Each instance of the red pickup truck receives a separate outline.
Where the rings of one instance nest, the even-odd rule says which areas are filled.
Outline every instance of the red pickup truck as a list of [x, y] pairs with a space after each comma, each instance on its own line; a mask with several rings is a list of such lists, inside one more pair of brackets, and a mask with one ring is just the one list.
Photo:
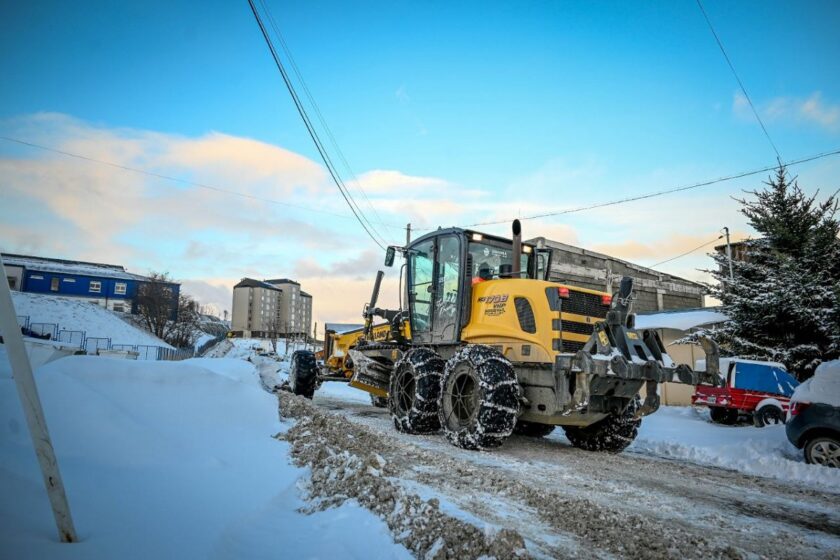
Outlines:
[[787, 417], [790, 400], [794, 390], [799, 383], [791, 374], [787, 372], [782, 364], [733, 358], [721, 358], [721, 375], [726, 378], [722, 388], [698, 384], [692, 397], [692, 404], [709, 407], [712, 421], [723, 424], [731, 425], [736, 423], [742, 414], [751, 416], [755, 425], [759, 427], [772, 423], [784, 423]]

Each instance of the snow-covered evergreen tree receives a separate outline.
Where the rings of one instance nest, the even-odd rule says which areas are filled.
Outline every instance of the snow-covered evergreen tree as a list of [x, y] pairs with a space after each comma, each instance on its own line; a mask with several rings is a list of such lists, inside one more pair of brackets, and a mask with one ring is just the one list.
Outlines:
[[718, 282], [711, 287], [711, 294], [722, 302], [723, 310], [732, 320], [711, 333], [725, 351], [738, 356], [782, 362], [801, 379], [809, 378], [820, 361], [840, 357], [840, 225], [837, 218], [838, 204], [836, 193], [823, 203], [805, 195], [794, 178], [790, 179], [781, 165], [764, 190], [748, 192], [755, 200], [739, 200], [751, 226], [760, 234], [760, 238], [746, 240], [746, 260], [733, 262], [733, 280], [729, 279], [729, 264], [725, 255], [713, 255], [719, 269], [710, 271]]

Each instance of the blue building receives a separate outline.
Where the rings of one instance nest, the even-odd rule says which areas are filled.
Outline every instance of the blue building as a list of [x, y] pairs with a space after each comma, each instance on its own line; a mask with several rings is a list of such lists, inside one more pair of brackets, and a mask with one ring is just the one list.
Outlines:
[[[80, 298], [84, 298], [114, 311], [132, 313], [137, 313], [136, 296], [142, 285], [151, 281], [148, 277], [127, 272], [123, 266], [3, 253], [2, 258], [10, 286], [14, 290], [25, 292]], [[173, 313], [177, 313], [177, 304], [180, 287], [178, 283], [168, 283], [173, 296]]]

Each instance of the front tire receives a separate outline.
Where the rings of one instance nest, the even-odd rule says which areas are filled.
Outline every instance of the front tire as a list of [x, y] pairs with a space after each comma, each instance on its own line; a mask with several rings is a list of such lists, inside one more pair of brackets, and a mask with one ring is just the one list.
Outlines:
[[589, 451], [600, 451], [614, 453], [619, 453], [631, 444], [638, 434], [638, 429], [641, 424], [641, 418], [636, 418], [635, 414], [639, 406], [639, 399], [635, 398], [621, 413], [611, 414], [606, 418], [586, 427], [568, 426], [564, 427], [565, 434], [573, 446]]
[[810, 464], [815, 464], [831, 468], [840, 468], [840, 438], [829, 436], [819, 436], [807, 442], [804, 448], [805, 461]]
[[390, 379], [388, 404], [396, 429], [401, 432], [415, 434], [434, 432], [440, 428], [438, 417], [438, 405], [441, 373], [444, 367], [444, 362], [440, 356], [428, 348], [416, 348], [408, 351], [395, 365]]
[[317, 383], [317, 367], [314, 353], [308, 351], [300, 350], [293, 352], [291, 360], [291, 366], [289, 376], [289, 388], [293, 394], [305, 397], [309, 399], [313, 398]]
[[447, 362], [441, 384], [439, 415], [441, 425], [449, 441], [455, 445], [467, 449], [482, 449], [498, 447], [513, 431], [520, 408], [520, 389], [512, 364], [501, 354], [488, 346], [478, 345], [467, 345]]

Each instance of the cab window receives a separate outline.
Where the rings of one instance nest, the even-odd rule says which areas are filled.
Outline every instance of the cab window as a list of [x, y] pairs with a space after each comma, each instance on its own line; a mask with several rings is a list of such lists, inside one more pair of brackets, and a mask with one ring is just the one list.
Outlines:
[[[472, 264], [472, 277], [476, 279], [487, 280], [501, 278], [511, 278], [513, 255], [512, 246], [499, 246], [489, 243], [473, 241], [469, 246]], [[529, 277], [528, 270], [529, 254], [523, 252], [521, 256], [520, 269], [522, 273], [520, 277]]]

